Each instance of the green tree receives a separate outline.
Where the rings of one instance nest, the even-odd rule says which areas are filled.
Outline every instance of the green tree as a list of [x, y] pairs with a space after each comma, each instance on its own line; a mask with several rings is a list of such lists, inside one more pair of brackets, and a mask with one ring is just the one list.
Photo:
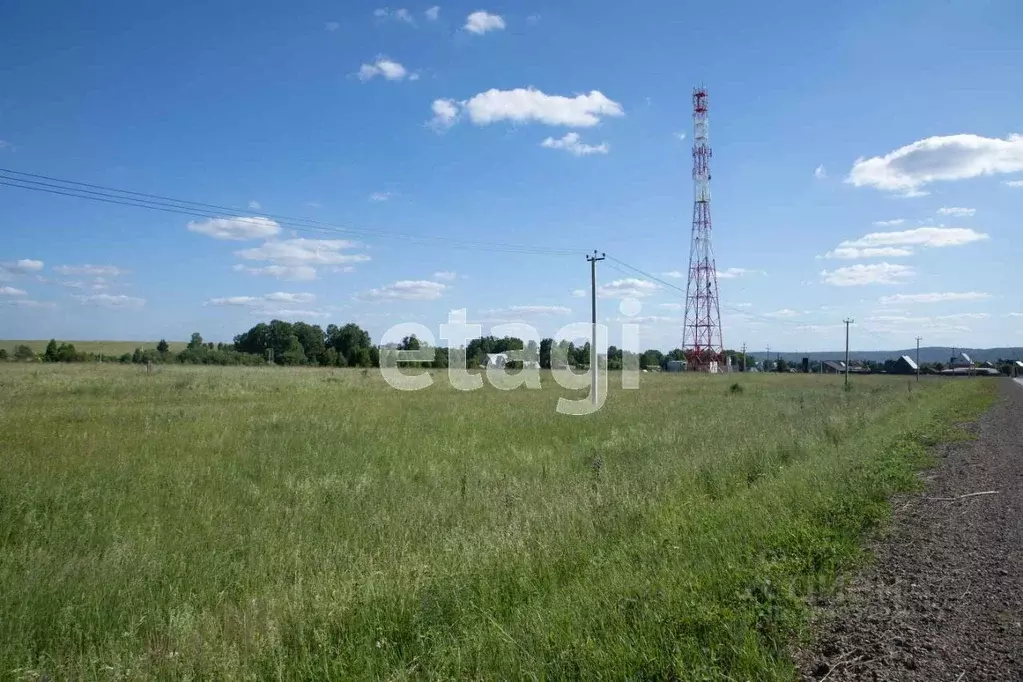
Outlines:
[[192, 350], [197, 349], [203, 346], [204, 344], [202, 337], [198, 332], [194, 332], [196, 333], [192, 333], [191, 338], [188, 344], [187, 348]]
[[326, 336], [326, 345], [335, 349], [340, 355], [344, 356], [348, 366], [369, 366], [373, 365], [371, 354], [367, 365], [362, 365], [360, 362], [362, 349], [368, 351], [373, 346], [370, 334], [354, 323], [349, 323], [340, 328], [335, 325], [328, 325]]
[[260, 322], [249, 330], [234, 337], [234, 348], [240, 352], [264, 356], [266, 351], [269, 347], [269, 327], [266, 323]]
[[275, 354], [276, 361], [280, 364], [287, 365], [298, 365], [305, 364], [306, 360], [306, 354], [297, 336], [293, 335], [287, 340], [287, 345], [284, 352], [279, 354]]
[[312, 364], [321, 364], [321, 359], [326, 349], [324, 331], [317, 325], [312, 325], [302, 322], [295, 322], [292, 326], [292, 332], [298, 339], [304, 350], [307, 363]]
[[418, 338], [413, 333], [412, 335], [404, 337], [399, 346], [399, 350], [420, 350], [421, 344]]
[[783, 358], [779, 357], [777, 361], [776, 368], [776, 372], [788, 372], [789, 367], [789, 363]]
[[0, 348], [0, 361], [4, 361], [8, 360], [8, 353], [6, 349]]
[[374, 364], [373, 355], [370, 348], [363, 347], [358, 349], [356, 356], [356, 363], [349, 363], [365, 368], [372, 367], [379, 364], [379, 359]]
[[165, 339], [161, 339], [158, 344], [156, 349], [159, 354], [165, 354], [169, 352], [169, 345]]
[[539, 347], [539, 361], [542, 369], [551, 369], [551, 351], [554, 342], [552, 338], [542, 338]]
[[30, 347], [22, 344], [17, 346], [14, 350], [14, 354], [13, 356], [16, 361], [20, 361], [35, 360], [36, 356]]
[[51, 339], [47, 345], [42, 359], [46, 362], [59, 362], [59, 350], [58, 345], [55, 339]]
[[664, 360], [664, 356], [662, 352], [656, 349], [647, 349], [640, 357], [640, 369], [653, 369], [661, 366]]
[[80, 359], [73, 344], [61, 344], [57, 352], [57, 359], [61, 362], [75, 362]]

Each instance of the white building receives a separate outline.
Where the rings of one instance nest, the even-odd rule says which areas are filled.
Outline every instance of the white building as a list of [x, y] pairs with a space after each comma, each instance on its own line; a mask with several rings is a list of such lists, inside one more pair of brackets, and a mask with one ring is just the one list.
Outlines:
[[[485, 356], [483, 367], [487, 369], [503, 369], [509, 361], [514, 361], [514, 359], [509, 357], [507, 353], [492, 353]], [[522, 361], [523, 368], [530, 369], [540, 369], [539, 361], [529, 361]]]

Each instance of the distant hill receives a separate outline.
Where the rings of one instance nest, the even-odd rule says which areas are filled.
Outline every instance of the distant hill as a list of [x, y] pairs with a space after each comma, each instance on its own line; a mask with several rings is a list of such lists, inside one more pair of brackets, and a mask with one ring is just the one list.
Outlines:
[[[965, 352], [975, 362], [994, 362], [999, 359], [1023, 359], [1023, 347], [1002, 347], [988, 349], [966, 348], [957, 348], [955, 353]], [[916, 348], [901, 350], [879, 351], [862, 351], [850, 350], [850, 360], [883, 362], [887, 359], [896, 359], [904, 354], [915, 359]], [[788, 352], [771, 353], [771, 360], [778, 355], [790, 362], [799, 362], [804, 357], [808, 357], [811, 361], [844, 360], [845, 350], [805, 353]], [[948, 362], [953, 352], [950, 347], [920, 347], [920, 363]], [[759, 360], [764, 358], [766, 353], [750, 353]]]
[[[58, 344], [66, 342], [74, 345], [77, 351], [104, 355], [119, 356], [125, 353], [133, 353], [136, 348], [156, 349], [158, 341], [70, 341], [63, 339], [57, 339]], [[19, 345], [28, 345], [35, 353], [43, 353], [50, 340], [0, 340], [0, 348], [6, 349], [8, 354], [12, 354], [15, 347]], [[167, 341], [172, 352], [183, 350], [187, 346], [187, 342], [173, 341]]]

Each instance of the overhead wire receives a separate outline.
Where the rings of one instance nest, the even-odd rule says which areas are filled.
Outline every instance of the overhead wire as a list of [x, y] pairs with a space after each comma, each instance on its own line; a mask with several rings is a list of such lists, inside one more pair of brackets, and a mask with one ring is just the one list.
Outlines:
[[0, 186], [4, 186], [93, 201], [209, 219], [226, 218], [245, 220], [269, 219], [281, 226], [299, 232], [334, 235], [355, 235], [364, 238], [396, 239], [406, 243], [422, 246], [442, 246], [461, 249], [533, 255], [578, 256], [584, 252], [578, 250], [541, 248], [531, 245], [461, 239], [437, 235], [423, 235], [349, 227], [312, 219], [181, 199], [42, 175], [0, 168]]
[[[746, 317], [774, 324], [784, 324], [803, 328], [833, 324], [838, 324], [831, 322], [818, 322], [799, 320], [793, 320], [756, 314], [740, 308], [718, 303], [721, 308]], [[625, 274], [638, 274], [679, 293], [684, 301], [687, 294], [686, 290], [635, 266], [629, 264], [608, 254], [607, 259], [627, 268], [633, 273], [625, 272], [618, 268], [613, 268]]]

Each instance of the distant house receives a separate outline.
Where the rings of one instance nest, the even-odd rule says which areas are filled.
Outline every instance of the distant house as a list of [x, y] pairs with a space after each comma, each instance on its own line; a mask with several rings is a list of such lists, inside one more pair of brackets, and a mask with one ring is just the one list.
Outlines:
[[684, 371], [685, 367], [684, 361], [680, 360], [668, 360], [665, 364], [665, 371], [670, 372], [680, 372]]
[[506, 353], [493, 353], [489, 354], [486, 354], [484, 358], [483, 367], [490, 369], [497, 369], [504, 368], [508, 361], [508, 357]]
[[833, 373], [835, 374], [842, 373], [846, 371], [845, 363], [841, 361], [823, 361], [823, 373]]
[[984, 367], [976, 368], [969, 366], [961, 366], [955, 368], [942, 370], [940, 374], [944, 376], [1000, 376], [1001, 374], [997, 369], [985, 368]]
[[[494, 353], [490, 354], [486, 354], [484, 360], [482, 367], [486, 369], [502, 369], [506, 367], [509, 361], [514, 361], [514, 359], [509, 357], [507, 353]], [[521, 362], [523, 369], [540, 369], [539, 361], [530, 360]]]
[[902, 355], [895, 363], [889, 372], [895, 374], [916, 374], [919, 368], [915, 361], [907, 355]]

